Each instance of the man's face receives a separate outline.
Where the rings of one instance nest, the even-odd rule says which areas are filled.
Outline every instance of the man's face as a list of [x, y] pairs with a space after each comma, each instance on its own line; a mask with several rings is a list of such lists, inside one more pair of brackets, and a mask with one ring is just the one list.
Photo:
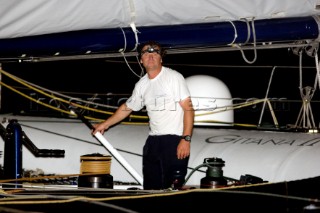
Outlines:
[[158, 46], [154, 45], [150, 46], [151, 45], [147, 45], [143, 47], [141, 51], [141, 62], [146, 69], [154, 69], [159, 67], [159, 66], [161, 67], [162, 60], [160, 48]]

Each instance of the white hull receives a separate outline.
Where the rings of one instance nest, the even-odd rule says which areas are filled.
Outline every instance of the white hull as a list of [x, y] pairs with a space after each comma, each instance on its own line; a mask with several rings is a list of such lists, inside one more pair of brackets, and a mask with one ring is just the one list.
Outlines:
[[[243, 130], [210, 128], [201, 126], [194, 129], [189, 167], [195, 168], [202, 164], [205, 158], [217, 157], [225, 161], [224, 176], [238, 180], [241, 175], [249, 174], [259, 177], [268, 182], [277, 182], [294, 180], [320, 176], [320, 168], [317, 163], [320, 157], [320, 138], [318, 133], [276, 132], [256, 130]], [[90, 130], [85, 124], [78, 120], [52, 118], [5, 115], [0, 115], [0, 120], [17, 119], [24, 132], [39, 149], [60, 149], [65, 150], [65, 156], [61, 158], [34, 157], [32, 153], [23, 146], [23, 168], [27, 170], [41, 169], [47, 174], [80, 174], [80, 156], [95, 153], [110, 155], [107, 149], [91, 134]], [[148, 133], [148, 127], [144, 125], [124, 125], [120, 124], [107, 131], [104, 136], [135, 171], [142, 177], [142, 149]], [[112, 158], [111, 171], [114, 181], [129, 182], [136, 182], [132, 175], [118, 163], [116, 159]], [[199, 185], [201, 178], [205, 177], [205, 172], [194, 172], [186, 184]], [[1, 143], [0, 151], [4, 150], [3, 143]], [[206, 171], [206, 167], [202, 167], [201, 170]], [[2, 123], [5, 128], [7, 123]]]

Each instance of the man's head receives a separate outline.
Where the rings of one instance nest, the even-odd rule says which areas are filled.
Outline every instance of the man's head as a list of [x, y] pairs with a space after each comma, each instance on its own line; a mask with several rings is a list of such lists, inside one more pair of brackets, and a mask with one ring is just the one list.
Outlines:
[[147, 53], [156, 53], [160, 55], [162, 57], [164, 56], [166, 51], [162, 48], [161, 44], [155, 41], [148, 41], [144, 43], [140, 45], [139, 45], [138, 49], [139, 57], [141, 58], [142, 55]]
[[[152, 73], [154, 74], [160, 71], [162, 67], [162, 58], [165, 52], [160, 44], [154, 41], [148, 41], [148, 42], [141, 44], [138, 49], [139, 53], [140, 63], [143, 64], [144, 67], [146, 71], [150, 75]], [[149, 76], [149, 78], [153, 78], [152, 76]], [[151, 72], [153, 71], [157, 71], [155, 72]]]

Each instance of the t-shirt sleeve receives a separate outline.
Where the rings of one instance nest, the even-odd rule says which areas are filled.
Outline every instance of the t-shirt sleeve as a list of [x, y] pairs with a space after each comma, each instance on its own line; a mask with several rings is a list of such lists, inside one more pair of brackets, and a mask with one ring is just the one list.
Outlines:
[[137, 84], [136, 84], [131, 96], [130, 97], [126, 102], [127, 107], [133, 110], [133, 111], [137, 111], [141, 110], [144, 106], [144, 104], [141, 92], [139, 90]]
[[175, 101], [179, 102], [180, 101], [186, 99], [188, 97], [190, 97], [190, 92], [186, 82], [185, 78], [179, 73], [176, 78], [176, 82], [174, 83], [174, 87], [177, 87], [174, 89], [175, 93]]

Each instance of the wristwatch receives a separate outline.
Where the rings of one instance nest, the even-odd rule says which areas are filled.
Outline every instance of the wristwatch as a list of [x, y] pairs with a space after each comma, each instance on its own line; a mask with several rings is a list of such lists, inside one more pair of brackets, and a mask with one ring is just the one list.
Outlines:
[[189, 142], [191, 142], [191, 136], [189, 135], [184, 135], [186, 136], [181, 136], [181, 138]]

